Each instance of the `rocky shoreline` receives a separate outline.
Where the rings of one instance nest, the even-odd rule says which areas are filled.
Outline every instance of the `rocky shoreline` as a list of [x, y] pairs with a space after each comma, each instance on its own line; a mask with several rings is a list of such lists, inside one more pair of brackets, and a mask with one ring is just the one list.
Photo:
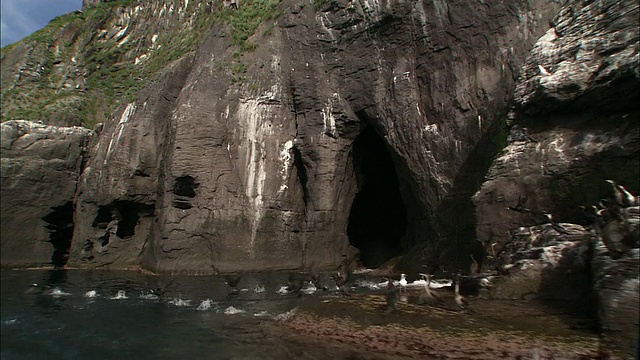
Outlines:
[[508, 301], [473, 299], [473, 312], [455, 312], [403, 303], [399, 304], [398, 311], [385, 315], [383, 295], [355, 295], [350, 297], [328, 297], [304, 299], [301, 305], [292, 316], [279, 322], [277, 328], [270, 331], [281, 331], [284, 338], [313, 343], [319, 342], [336, 348], [338, 358], [361, 359], [387, 359], [404, 358], [427, 359], [491, 359], [502, 358], [525, 359], [579, 359], [622, 358], [601, 349], [598, 336], [587, 320], [567, 316], [558, 310], [543, 304], [529, 301]]

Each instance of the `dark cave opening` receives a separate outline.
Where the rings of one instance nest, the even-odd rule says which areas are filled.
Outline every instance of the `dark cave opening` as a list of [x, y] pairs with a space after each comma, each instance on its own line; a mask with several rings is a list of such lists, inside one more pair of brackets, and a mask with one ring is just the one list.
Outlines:
[[394, 163], [384, 141], [374, 130], [371, 126], [367, 126], [353, 143], [352, 154], [354, 168], [358, 185], [358, 192], [355, 197], [351, 209], [347, 231], [348, 236], [351, 244], [360, 250], [360, 259], [365, 267], [372, 268], [379, 267], [389, 260], [402, 254], [405, 250], [401, 240], [405, 233], [407, 225], [407, 215], [405, 205], [402, 199], [397, 175]]
[[112, 236], [114, 235], [122, 239], [126, 239], [135, 235], [135, 229], [141, 216], [149, 216], [153, 215], [155, 209], [154, 205], [150, 205], [129, 201], [117, 201], [113, 203], [99, 208], [98, 213], [92, 225], [94, 227], [105, 229], [105, 233], [99, 238], [101, 242], [102, 246], [106, 246], [110, 241]]
[[194, 198], [196, 195], [195, 189], [200, 185], [195, 180], [195, 178], [189, 175], [185, 175], [176, 178], [174, 182], [173, 192], [175, 196], [173, 204], [175, 208], [186, 210], [191, 208], [192, 206], [190, 199]]
[[41, 219], [47, 223], [46, 227], [50, 233], [49, 242], [53, 245], [54, 249], [51, 259], [52, 264], [56, 267], [62, 267], [67, 263], [74, 229], [73, 216], [74, 211], [72, 202], [68, 202], [63, 205], [52, 208], [52, 212]]
[[296, 169], [298, 178], [300, 182], [302, 188], [303, 194], [303, 201], [306, 206], [309, 200], [309, 191], [307, 186], [308, 178], [307, 171], [304, 165], [301, 153], [295, 146], [292, 149], [294, 157], [294, 161], [293, 164]]

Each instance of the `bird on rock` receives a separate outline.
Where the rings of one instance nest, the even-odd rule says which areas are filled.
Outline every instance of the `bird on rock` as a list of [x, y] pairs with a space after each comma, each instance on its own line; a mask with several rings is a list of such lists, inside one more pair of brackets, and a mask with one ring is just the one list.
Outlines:
[[430, 288], [431, 278], [432, 280], [432, 275], [429, 275], [421, 273], [420, 276], [427, 282], [424, 288], [425, 291], [420, 294], [419, 303], [431, 306], [439, 306], [439, 307], [444, 305], [442, 298], [438, 293]]
[[400, 292], [403, 292], [405, 290], [408, 283], [406, 279], [406, 274], [402, 273], [401, 275], [401, 279], [400, 279], [399, 283], [401, 287], [400, 288]]
[[396, 307], [399, 300], [398, 294], [398, 290], [390, 279], [387, 279], [386, 295], [385, 300], [386, 298], [387, 309], [386, 313], [388, 314], [389, 313], [396, 310]]

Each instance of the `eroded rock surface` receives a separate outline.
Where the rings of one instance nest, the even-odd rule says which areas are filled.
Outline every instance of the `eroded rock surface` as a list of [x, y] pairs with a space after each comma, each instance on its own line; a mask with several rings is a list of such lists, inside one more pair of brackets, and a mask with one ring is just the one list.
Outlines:
[[73, 201], [85, 151], [85, 143], [92, 134], [91, 130], [79, 127], [54, 127], [32, 122], [15, 120], [2, 123], [0, 127], [1, 131], [1, 181], [0, 186], [1, 250], [1, 262], [3, 266], [34, 266], [51, 264], [62, 265], [66, 263], [73, 230]]
[[[523, 230], [552, 226], [543, 214], [552, 214], [554, 224], [562, 225], [571, 232], [583, 226], [587, 227], [577, 241], [583, 251], [567, 257], [574, 260], [563, 275], [550, 278], [558, 285], [578, 273], [589, 274], [604, 335], [616, 351], [627, 356], [634, 354], [638, 331], [638, 299], [637, 242], [632, 239], [638, 233], [636, 210], [620, 209], [613, 196], [611, 185], [604, 180], [613, 180], [635, 192], [639, 190], [640, 152], [639, 103], [640, 73], [638, 69], [638, 3], [631, 1], [595, 1], [587, 3], [568, 2], [552, 22], [552, 27], [538, 42], [527, 59], [522, 76], [516, 87], [516, 106], [509, 121], [512, 127], [508, 145], [494, 161], [482, 186], [473, 199], [477, 213], [477, 235], [489, 255], [496, 251], [501, 267], [500, 251], [513, 256], [513, 242]], [[530, 262], [508, 258], [510, 268], [496, 284], [504, 283], [505, 287], [498, 286], [493, 290], [508, 296], [520, 296], [529, 291], [536, 291], [536, 297], [544, 297], [545, 274], [536, 266], [525, 266]], [[605, 214], [606, 221], [594, 225], [593, 206]], [[536, 249], [544, 259], [551, 248]], [[579, 292], [573, 294], [573, 300], [583, 301]], [[516, 251], [521, 256], [532, 252], [526, 249]], [[555, 237], [560, 239], [570, 235], [555, 233]]]
[[[265, 23], [248, 41], [259, 45], [248, 53], [231, 46], [224, 29], [214, 26], [209, 38], [198, 50], [180, 88], [171, 94], [167, 112], [154, 116], [154, 103], [142, 98], [123, 107], [104, 131], [88, 165], [90, 170], [81, 184], [78, 207], [86, 210], [74, 233], [74, 249], [80, 249], [72, 259], [75, 264], [124, 266], [141, 263], [153, 270], [169, 272], [218, 272], [332, 267], [353, 251], [354, 242], [372, 266], [409, 249], [431, 243], [429, 253], [454, 245], [464, 249], [472, 247], [466, 234], [473, 231], [472, 217], [457, 225], [453, 219], [468, 218], [451, 212], [440, 220], [434, 215], [451, 189], [461, 194], [472, 191], [460, 173], [481, 140], [493, 136], [496, 123], [512, 98], [517, 69], [560, 5], [550, 1], [475, 4], [330, 1], [320, 8], [284, 1], [279, 5], [283, 13], [275, 21]], [[107, 232], [110, 219], [93, 224], [103, 207], [131, 201], [153, 207], [157, 222], [152, 224], [137, 210], [141, 228], [128, 240], [134, 250], [121, 258], [96, 245]], [[369, 144], [375, 144], [390, 159], [384, 182], [365, 158], [354, 155], [370, 153]], [[164, 153], [129, 151], [147, 142], [139, 137], [150, 132], [163, 141]], [[394, 192], [395, 203], [376, 204], [372, 200]], [[360, 204], [362, 214], [352, 214], [356, 195]], [[436, 227], [442, 238], [433, 237]], [[456, 208], [456, 197], [448, 208]], [[153, 87], [149, 94], [162, 93]]]
[[532, 299], [561, 300], [584, 304], [586, 309], [593, 304], [593, 294], [591, 288], [590, 266], [591, 256], [590, 245], [594, 236], [592, 232], [579, 225], [569, 224], [559, 224], [566, 233], [560, 233], [549, 224], [528, 227], [522, 227], [514, 230], [507, 244], [495, 254], [497, 260], [496, 269], [501, 276], [495, 277], [487, 295], [492, 298], [503, 299]]

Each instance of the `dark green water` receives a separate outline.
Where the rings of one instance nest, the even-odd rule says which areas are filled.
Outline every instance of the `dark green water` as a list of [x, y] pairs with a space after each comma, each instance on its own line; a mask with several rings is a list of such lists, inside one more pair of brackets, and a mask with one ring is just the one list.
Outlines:
[[[296, 358], [323, 359], [327, 349], [308, 349], [299, 344], [286, 343], [264, 331], [263, 325], [295, 307], [301, 301], [296, 295], [276, 292], [287, 282], [287, 274], [253, 275], [243, 277], [238, 288], [244, 289], [236, 295], [230, 294], [231, 290], [220, 277], [174, 277], [161, 302], [149, 294], [149, 289], [166, 284], [170, 278], [144, 275], [133, 272], [67, 270], [49, 271], [37, 270], [27, 271], [1, 270], [1, 339], [0, 356], [2, 360], [21, 359], [292, 359]], [[119, 291], [124, 291], [126, 298], [114, 298]], [[87, 292], [95, 291], [96, 297], [87, 297]]]

